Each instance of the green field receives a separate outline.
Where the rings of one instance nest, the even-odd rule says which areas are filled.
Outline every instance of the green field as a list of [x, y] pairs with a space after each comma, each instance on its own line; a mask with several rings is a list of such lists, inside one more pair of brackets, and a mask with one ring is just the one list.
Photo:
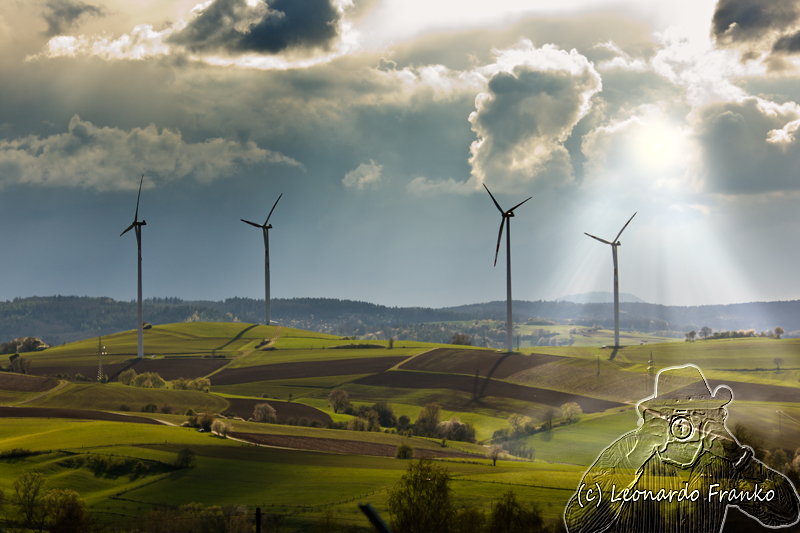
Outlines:
[[[656, 343], [652, 336], [615, 351], [599, 347], [609, 332], [601, 329], [583, 346], [526, 348], [522, 352], [558, 355], [560, 359], [524, 370], [505, 378], [511, 383], [623, 402], [629, 405], [581, 417], [577, 423], [565, 424], [556, 409], [553, 429], [524, 436], [515, 445], [524, 444], [535, 460], [501, 461], [493, 468], [484, 456], [495, 431], [509, 427], [507, 420], [512, 413], [531, 418], [535, 426], [544, 423], [551, 408], [543, 404], [490, 396], [475, 399], [471, 394], [448, 389], [380, 387], [355, 383], [370, 374], [331, 375], [251, 382], [222, 386], [212, 384], [210, 393], [78, 382], [44, 393], [0, 390], [0, 404], [12, 404], [42, 396], [23, 405], [31, 407], [116, 411], [124, 404], [135, 414], [175, 424], [161, 426], [82, 420], [3, 418], [0, 451], [20, 448], [42, 453], [14, 459], [0, 459], [0, 488], [8, 492], [15, 477], [27, 469], [46, 473], [50, 487], [69, 487], [79, 491], [93, 510], [110, 520], [128, 521], [147, 512], [155, 504], [179, 505], [194, 502], [210, 505], [243, 504], [286, 516], [285, 531], [306, 531], [330, 507], [341, 522], [367, 528], [354, 503], [368, 500], [386, 517], [387, 494], [408, 464], [392, 458], [258, 447], [176, 426], [187, 419], [181, 414], [191, 407], [195, 412], [223, 412], [234, 398], [275, 398], [305, 404], [328, 413], [335, 421], [348, 422], [352, 416], [333, 412], [326, 399], [333, 388], [345, 389], [354, 407], [388, 401], [397, 417], [408, 416], [413, 423], [426, 403], [439, 403], [441, 421], [454, 416], [475, 426], [478, 443], [447, 442], [449, 449], [473, 454], [474, 460], [439, 460], [454, 476], [453, 488], [456, 499], [486, 508], [504, 492], [511, 488], [525, 501], [537, 501], [547, 518], [557, 519], [583, 472], [606, 446], [636, 426], [635, 403], [652, 393], [647, 366], [652, 351], [656, 370], [689, 362], [700, 366], [708, 378], [800, 388], [800, 340], [748, 339]], [[145, 353], [157, 358], [225, 356], [228, 368], [249, 368], [263, 365], [295, 363], [319, 370], [326, 361], [386, 357], [412, 357], [442, 345], [398, 341], [391, 350], [386, 341], [356, 341], [283, 327], [271, 350], [254, 350], [258, 342], [276, 337], [277, 327], [216, 323], [183, 323], [155, 327], [145, 332]], [[800, 442], [800, 404], [734, 401], [729, 407], [728, 428], [740, 423], [763, 436], [766, 447], [780, 446], [792, 452]], [[327, 439], [396, 446], [407, 442], [419, 449], [442, 450], [439, 440], [379, 432], [363, 432], [232, 421], [234, 431], [288, 437]], [[97, 338], [25, 355], [43, 366], [85, 366], [97, 364]], [[91, 467], [94, 456], [134, 458], [147, 466], [143, 475], [99, 475]], [[104, 337], [106, 365], [131, 359], [136, 350], [135, 330]], [[197, 468], [179, 471], [171, 466], [178, 450], [188, 445], [197, 452]], [[170, 405], [174, 414], [137, 412], [144, 404]], [[356, 343], [382, 345], [377, 349], [331, 348]], [[661, 392], [684, 383], [661, 383]], [[568, 326], [522, 326], [554, 330]], [[774, 358], [783, 359], [781, 372], [775, 369]]]

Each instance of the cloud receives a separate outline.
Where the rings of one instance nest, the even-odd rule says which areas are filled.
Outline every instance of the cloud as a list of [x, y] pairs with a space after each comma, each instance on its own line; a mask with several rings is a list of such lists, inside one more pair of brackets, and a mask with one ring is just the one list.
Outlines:
[[192, 52], [221, 51], [232, 53], [250, 52], [274, 54], [290, 49], [329, 49], [339, 36], [340, 11], [328, 0], [258, 0], [251, 2], [244, 0], [212, 0], [193, 10], [193, 16], [185, 27], [171, 35], [168, 41], [185, 47]]
[[493, 182], [501, 181], [501, 189], [536, 181], [557, 185], [572, 182], [573, 172], [569, 154], [564, 145], [574, 127], [591, 109], [591, 97], [602, 89], [601, 77], [588, 60], [574, 50], [567, 52], [549, 44], [536, 49], [530, 41], [523, 40], [516, 48], [496, 52], [497, 62], [477, 70], [491, 76], [486, 92], [479, 94], [475, 101], [476, 110], [468, 118], [478, 139], [472, 143], [470, 161], [473, 177], [481, 184], [491, 175]]
[[476, 189], [468, 181], [462, 182], [458, 182], [451, 178], [444, 180], [430, 180], [420, 175], [407, 184], [407, 189], [410, 193], [422, 196], [438, 194], [460, 194], [464, 195], [473, 193]]
[[167, 129], [158, 130], [155, 125], [125, 131], [117, 128], [98, 127], [76, 115], [70, 120], [67, 132], [43, 138], [31, 136], [10, 141], [0, 140], [0, 186], [14, 183], [38, 185], [91, 188], [101, 190], [128, 189], [135, 186], [131, 178], [144, 173], [166, 180], [175, 180], [190, 175], [199, 181], [208, 182], [221, 176], [228, 176], [247, 166], [267, 163], [288, 165], [303, 168], [302, 164], [281, 154], [260, 148], [253, 142], [239, 143], [219, 138], [208, 139], [204, 142], [188, 143], [183, 140], [180, 132]]
[[45, 5], [45, 9], [42, 16], [49, 26], [46, 33], [49, 36], [59, 35], [70, 29], [74, 28], [82, 17], [89, 16], [105, 16], [106, 10], [101, 6], [97, 6], [84, 3], [77, 0], [49, 0]]
[[800, 15], [796, 0], [772, 0], [764, 1], [742, 0], [719, 0], [716, 6], [712, 22], [712, 33], [720, 41], [724, 43], [734, 43], [758, 41], [770, 35], [784, 30], [793, 25]]
[[780, 106], [757, 98], [749, 98], [741, 102], [710, 105], [700, 111], [694, 127], [702, 152], [703, 177], [708, 192], [730, 195], [755, 194], [780, 191], [800, 190], [800, 181], [797, 177], [797, 169], [800, 164], [800, 145], [795, 135], [800, 123], [800, 107], [791, 102]]
[[370, 160], [369, 163], [362, 163], [355, 169], [345, 174], [342, 183], [347, 187], [355, 187], [360, 190], [368, 186], [376, 186], [382, 179], [382, 173], [383, 165], [376, 164], [374, 160]]

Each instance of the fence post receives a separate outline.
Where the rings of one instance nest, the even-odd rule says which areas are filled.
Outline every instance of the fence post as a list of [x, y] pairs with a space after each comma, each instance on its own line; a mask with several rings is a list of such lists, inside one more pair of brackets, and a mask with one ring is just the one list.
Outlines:
[[261, 525], [262, 521], [261, 516], [261, 511], [260, 507], [256, 507], [256, 533], [261, 533]]

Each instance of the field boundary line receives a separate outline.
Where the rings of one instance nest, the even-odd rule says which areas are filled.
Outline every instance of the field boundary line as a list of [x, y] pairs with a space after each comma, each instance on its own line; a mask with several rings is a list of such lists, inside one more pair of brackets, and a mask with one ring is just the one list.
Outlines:
[[409, 362], [415, 358], [426, 354], [439, 348], [433, 348], [423, 352], [415, 354], [411, 356], [397, 364], [388, 369], [387, 371], [400, 370], [399, 367]]
[[39, 399], [50, 394], [60, 390], [67, 386], [69, 382], [65, 380], [60, 380], [59, 385], [32, 398], [27, 399], [20, 402], [9, 404], [8, 407], [14, 407], [22, 405]]
[[[246, 356], [252, 353], [257, 348], [254, 348], [242, 353], [238, 356], [233, 358], [221, 367], [203, 377], [210, 379], [214, 375], [230, 367], [233, 363]], [[275, 332], [275, 336], [271, 340], [271, 341], [262, 348], [269, 347], [273, 346], [277, 341], [279, 337], [281, 329], [281, 325], [278, 325]]]

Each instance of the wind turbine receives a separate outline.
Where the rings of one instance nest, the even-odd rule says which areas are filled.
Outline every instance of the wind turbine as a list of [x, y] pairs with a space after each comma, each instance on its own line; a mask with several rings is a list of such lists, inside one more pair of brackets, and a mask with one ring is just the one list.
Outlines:
[[120, 237], [132, 229], [135, 229], [138, 251], [138, 301], [137, 305], [138, 327], [138, 358], [143, 358], [143, 323], [142, 300], [142, 267], [141, 244], [141, 226], [146, 225], [146, 220], [138, 221], [138, 210], [141, 191], [144, 176], [142, 175], [140, 182], [139, 192], [137, 198], [137, 205], [134, 220], [130, 226], [123, 231], [120, 235]]
[[508, 210], [504, 211], [491, 193], [486, 185], [483, 184], [502, 216], [502, 220], [498, 237], [494, 266], [496, 266], [501, 241], [504, 227], [507, 223], [506, 239], [507, 249], [507, 352], [512, 353], [512, 305], [511, 282], [511, 258], [510, 235], [510, 218], [515, 216], [513, 211], [532, 198], [532, 196]]
[[265, 294], [266, 316], [266, 325], [270, 326], [270, 274], [269, 249], [268, 230], [272, 228], [272, 225], [268, 225], [269, 219], [277, 204], [282, 196], [282, 192], [270, 211], [264, 224], [259, 224], [242, 219], [239, 220], [255, 227], [261, 228], [263, 232], [265, 251]]
[[608, 241], [587, 233], [585, 233], [586, 235], [611, 246], [612, 250], [613, 263], [614, 267], [614, 307], [615, 329], [615, 347], [619, 347], [619, 298], [618, 275], [618, 268], [617, 247], [621, 245], [621, 243], [618, 239], [637, 213], [635, 212], [633, 216], [627, 221], [612, 243]]

